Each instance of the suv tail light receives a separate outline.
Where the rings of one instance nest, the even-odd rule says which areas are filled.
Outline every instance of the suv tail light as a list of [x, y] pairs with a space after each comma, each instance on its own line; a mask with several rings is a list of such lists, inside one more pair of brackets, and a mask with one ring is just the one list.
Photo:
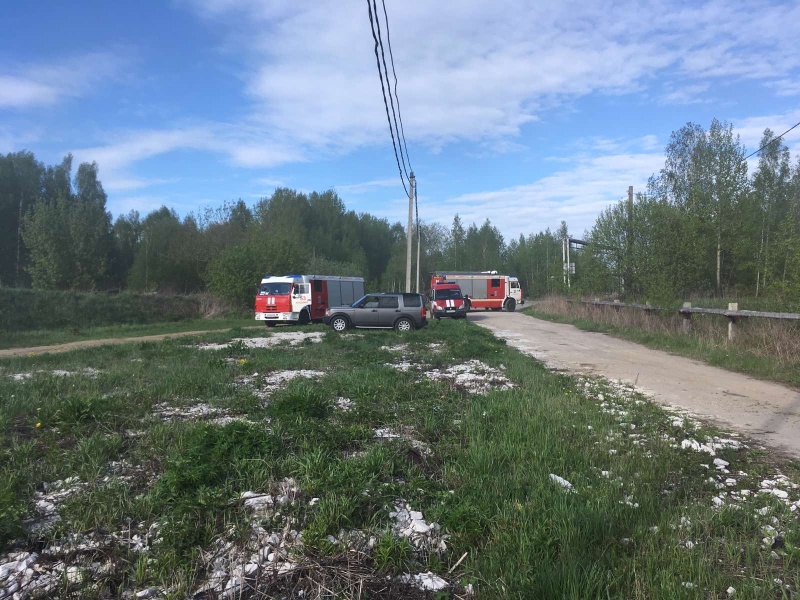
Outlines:
[[420, 315], [421, 319], [426, 319], [426, 308], [424, 304], [424, 302], [421, 308], [421, 312]]

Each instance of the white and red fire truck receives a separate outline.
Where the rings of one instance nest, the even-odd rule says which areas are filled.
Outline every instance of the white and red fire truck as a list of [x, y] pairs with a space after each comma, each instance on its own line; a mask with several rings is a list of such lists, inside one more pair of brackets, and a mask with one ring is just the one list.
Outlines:
[[265, 276], [262, 280], [255, 301], [255, 320], [264, 321], [268, 327], [276, 323], [293, 324], [301, 324], [322, 321], [326, 308], [347, 305], [364, 296], [364, 278], [297, 274], [282, 276]]
[[456, 283], [460, 288], [468, 311], [480, 308], [496, 310], [504, 309], [510, 312], [515, 310], [517, 304], [525, 304], [518, 278], [514, 276], [500, 275], [495, 271], [481, 272], [470, 272], [445, 271], [432, 273], [431, 288], [440, 283]]

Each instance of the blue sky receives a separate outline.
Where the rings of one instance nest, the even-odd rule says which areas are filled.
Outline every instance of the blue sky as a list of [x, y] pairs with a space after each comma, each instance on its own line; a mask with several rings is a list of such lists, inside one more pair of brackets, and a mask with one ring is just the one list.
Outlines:
[[[663, 164], [663, 150], [671, 132], [691, 120], [707, 127], [713, 117], [730, 121], [749, 150], [755, 149], [766, 126], [778, 134], [800, 120], [800, 58], [794, 33], [800, 20], [800, 2], [747, 1], [540, 2], [508, 0], [386, 0], [409, 154], [419, 182], [420, 218], [449, 225], [457, 211], [467, 223], [491, 219], [508, 238], [556, 227], [563, 218], [576, 235], [591, 227], [600, 209], [625, 196], [628, 184], [639, 190]], [[184, 0], [131, 3], [86, 0], [76, 3], [34, 0], [0, 6], [0, 152], [32, 149], [39, 159], [52, 164], [71, 151], [78, 161], [97, 161], [113, 215], [134, 209], [145, 213], [164, 204], [184, 214], [240, 197], [250, 205], [279, 185], [307, 191], [335, 188], [350, 209], [402, 221], [406, 210], [383, 107], [365, 1], [361, 0], [270, 1], [264, 0]], [[786, 137], [795, 159], [800, 153], [799, 128]]]

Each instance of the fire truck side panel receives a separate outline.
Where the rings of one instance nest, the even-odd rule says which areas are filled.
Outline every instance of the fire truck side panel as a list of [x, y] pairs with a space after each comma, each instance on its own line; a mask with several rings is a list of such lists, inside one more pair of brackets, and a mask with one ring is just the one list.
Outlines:
[[328, 298], [328, 282], [320, 279], [315, 279], [310, 281], [311, 289], [311, 320], [321, 320], [324, 316], [327, 303], [325, 298]]

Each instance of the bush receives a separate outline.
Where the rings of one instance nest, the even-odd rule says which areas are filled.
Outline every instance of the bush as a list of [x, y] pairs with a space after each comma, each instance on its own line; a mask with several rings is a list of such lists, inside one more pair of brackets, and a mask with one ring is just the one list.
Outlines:
[[59, 291], [0, 288], [0, 331], [19, 331], [49, 329], [82, 328], [105, 325], [128, 324], [139, 324], [192, 319], [201, 317], [201, 299], [196, 296], [171, 296], [124, 293], [118, 294], [63, 292]]

